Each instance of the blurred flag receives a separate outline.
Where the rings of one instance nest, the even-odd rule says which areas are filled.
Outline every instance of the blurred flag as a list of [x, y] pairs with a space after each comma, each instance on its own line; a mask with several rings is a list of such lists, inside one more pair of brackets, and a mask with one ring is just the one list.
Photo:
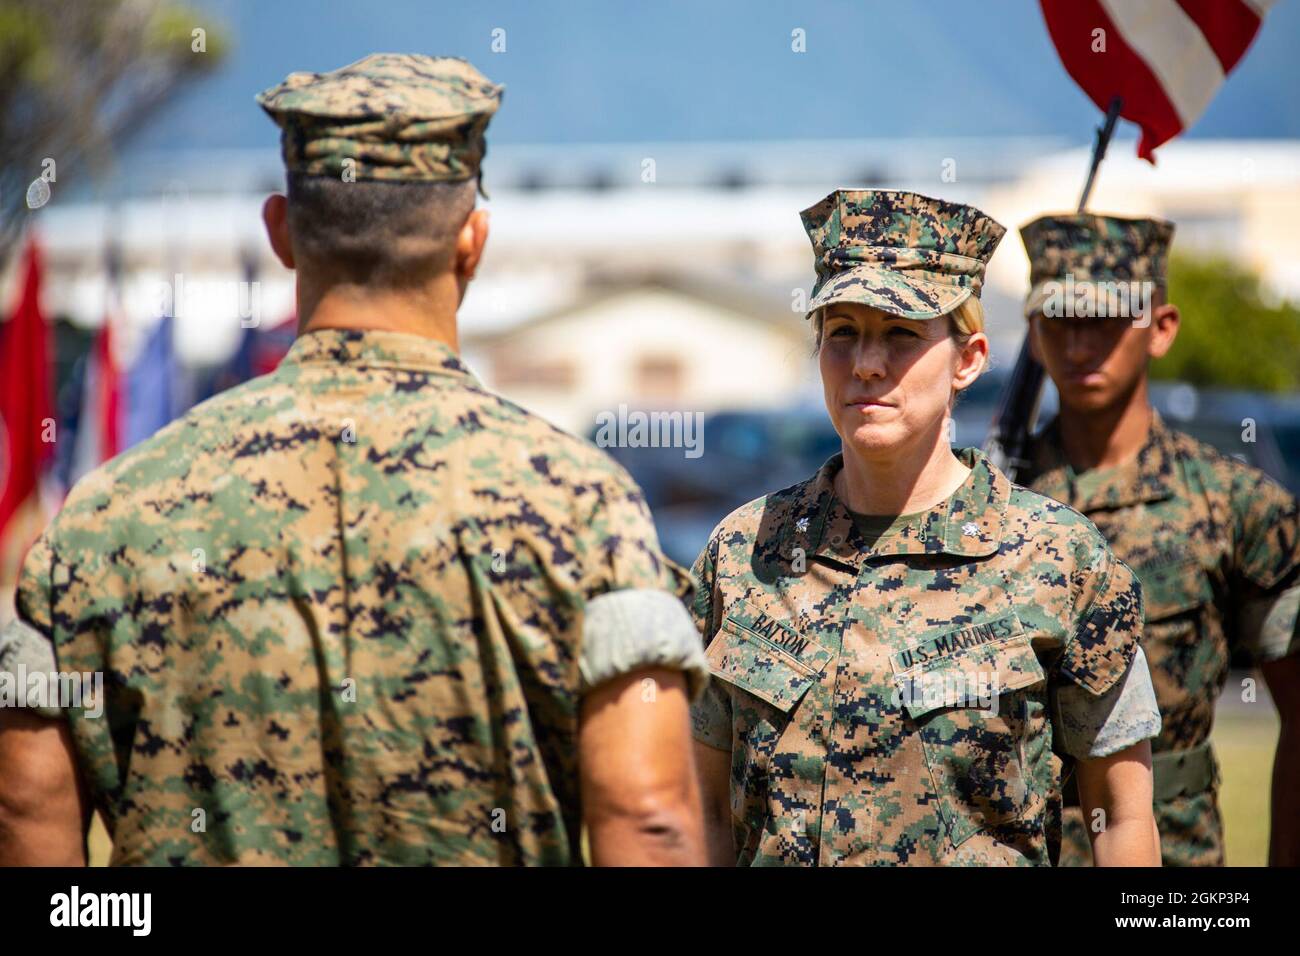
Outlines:
[[82, 351], [73, 362], [66, 380], [56, 392], [56, 410], [60, 431], [60, 438], [50, 470], [59, 500], [64, 498], [73, 485], [81, 414], [83, 409], [87, 374], [93, 348], [93, 339], [90, 347]]
[[[200, 401], [269, 372], [274, 372], [298, 335], [298, 316], [292, 315], [265, 329], [259, 316], [240, 316], [239, 345], [228, 361], [210, 375], [201, 390]], [[243, 286], [250, 290], [257, 283], [257, 255], [247, 250], [243, 256]], [[244, 319], [256, 319], [256, 324], [244, 324]], [[252, 303], [255, 298], [250, 291], [247, 301]]]
[[1137, 155], [1154, 163], [1153, 150], [1191, 126], [1203, 113], [1228, 74], [1236, 66], [1255, 37], [1264, 15], [1276, 0], [1040, 0], [1046, 23], [1064, 67], [1101, 111], [1106, 111], [1116, 96], [1123, 98], [1120, 115], [1142, 127]]
[[21, 276], [17, 306], [9, 320], [0, 327], [0, 513], [0, 557], [12, 560], [11, 549], [24, 549], [39, 528], [39, 515], [36, 528], [26, 528], [21, 516], [35, 506], [42, 468], [54, 451], [57, 434], [54, 428], [50, 342], [40, 304], [42, 269], [41, 253], [34, 238], [28, 240], [20, 267]]
[[262, 333], [256, 344], [253, 359], [253, 375], [258, 376], [268, 374], [276, 369], [291, 347], [297, 336], [297, 314], [292, 314], [281, 322]]
[[114, 330], [120, 310], [117, 270], [109, 268], [108, 305], [104, 321], [97, 334], [87, 359], [82, 405], [76, 435], [71, 479], [72, 483], [117, 454], [123, 449], [123, 380], [116, 359], [114, 343]]
[[96, 403], [93, 419], [98, 422], [99, 440], [98, 464], [104, 462], [118, 454], [122, 449], [122, 378], [116, 358], [113, 332], [117, 313], [116, 309], [107, 316], [98, 334], [94, 349], [95, 371], [95, 386], [90, 398]]
[[224, 364], [214, 370], [204, 383], [199, 400], [205, 399], [242, 383], [253, 377], [254, 360], [257, 340], [257, 328], [247, 327], [242, 329], [238, 347], [230, 359]]
[[180, 376], [174, 345], [174, 320], [172, 316], [164, 316], [157, 324], [127, 375], [126, 388], [125, 447], [129, 448], [146, 439], [171, 422], [183, 409], [176, 393]]
[[[217, 368], [207, 380], [200, 396], [201, 400], [243, 383], [259, 374], [256, 370], [257, 356], [260, 337], [258, 327], [260, 316], [240, 316], [241, 332], [239, 344], [233, 356], [223, 365]], [[242, 277], [245, 289], [249, 289], [247, 301], [253, 303], [251, 288], [256, 281], [258, 272], [256, 255], [246, 249], [242, 256]]]
[[274, 371], [287, 353], [297, 335], [297, 317], [295, 313], [269, 329], [250, 327], [242, 329], [241, 339], [233, 356], [209, 376], [202, 390], [200, 401], [254, 378]]

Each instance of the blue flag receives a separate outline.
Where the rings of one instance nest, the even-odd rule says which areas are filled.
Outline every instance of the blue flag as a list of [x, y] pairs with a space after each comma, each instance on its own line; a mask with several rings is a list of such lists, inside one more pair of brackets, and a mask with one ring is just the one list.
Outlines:
[[165, 315], [158, 323], [127, 376], [126, 402], [125, 447], [131, 447], [149, 437], [169, 423], [184, 410], [178, 395], [179, 371], [174, 345], [174, 318]]

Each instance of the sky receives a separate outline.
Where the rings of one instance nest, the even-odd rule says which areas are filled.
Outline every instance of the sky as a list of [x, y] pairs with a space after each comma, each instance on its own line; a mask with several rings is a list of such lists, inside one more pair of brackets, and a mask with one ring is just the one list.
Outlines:
[[[295, 70], [329, 71], [375, 51], [464, 56], [507, 91], [491, 127], [494, 143], [726, 141], [945, 136], [1048, 135], [1087, 143], [1100, 114], [1066, 75], [1052, 47], [1037, 0], [696, 0], [504, 0], [189, 0], [200, 11], [199, 24], [228, 38], [232, 49], [221, 67], [180, 94], [147, 125], [130, 149], [274, 147], [278, 132], [252, 101], [255, 94]], [[1253, 47], [1189, 136], [1222, 138], [1300, 137], [1300, 0], [1282, 0], [1271, 10]], [[791, 52], [791, 31], [805, 30], [806, 53]], [[493, 30], [504, 30], [505, 52], [492, 52]]]

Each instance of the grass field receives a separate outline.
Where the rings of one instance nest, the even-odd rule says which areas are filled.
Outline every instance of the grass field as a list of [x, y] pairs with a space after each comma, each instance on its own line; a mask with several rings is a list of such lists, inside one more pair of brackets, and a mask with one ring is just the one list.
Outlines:
[[1268, 853], [1270, 792], [1273, 758], [1279, 730], [1275, 709], [1260, 707], [1268, 716], [1249, 716], [1219, 710], [1212, 739], [1220, 762], [1223, 781], [1220, 790], [1221, 811], [1224, 818], [1227, 864], [1231, 866], [1267, 866]]
[[[1221, 807], [1225, 822], [1227, 863], [1232, 866], [1263, 866], [1267, 865], [1271, 769], [1279, 727], [1275, 711], [1270, 704], [1245, 712], [1240, 708], [1219, 708], [1213, 740], [1220, 761], [1223, 780], [1220, 793]], [[90, 835], [90, 865], [105, 866], [111, 850], [109, 838], [97, 814]]]

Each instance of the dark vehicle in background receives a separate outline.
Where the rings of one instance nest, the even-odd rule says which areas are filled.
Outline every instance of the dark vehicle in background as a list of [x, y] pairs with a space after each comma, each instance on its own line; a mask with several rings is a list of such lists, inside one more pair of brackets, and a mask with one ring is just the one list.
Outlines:
[[[1295, 396], [1276, 396], [1255, 392], [1192, 386], [1188, 383], [1156, 381], [1151, 384], [1150, 400], [1170, 427], [1188, 434], [1229, 455], [1260, 469], [1296, 494], [1300, 494], [1300, 403]], [[1050, 381], [1045, 391], [1039, 421], [1044, 423], [1054, 416], [1058, 399]]]
[[[647, 496], [665, 554], [682, 565], [691, 566], [716, 525], [737, 506], [810, 477], [830, 456], [840, 451], [840, 441], [823, 406], [808, 404], [788, 411], [721, 411], [704, 419], [702, 455], [689, 459], [682, 448], [605, 448], [632, 474]], [[1295, 493], [1300, 493], [1300, 398], [1198, 388], [1182, 383], [1153, 383], [1152, 402], [1170, 425], [1269, 473]], [[983, 376], [954, 406], [954, 446], [982, 446], [1007, 373], [996, 368]], [[1038, 421], [1045, 424], [1056, 412], [1057, 398], [1049, 382]]]
[[1199, 389], [1183, 383], [1156, 383], [1152, 390], [1152, 401], [1170, 425], [1216, 447], [1220, 451], [1261, 469], [1296, 494], [1300, 492], [1300, 405], [1288, 404], [1288, 400], [1258, 393], [1217, 389]]
[[670, 558], [688, 567], [693, 563], [714, 527], [730, 512], [749, 501], [807, 478], [840, 448], [840, 441], [821, 405], [791, 410], [773, 411], [722, 411], [704, 419], [702, 455], [691, 459], [679, 448], [606, 448], [638, 481], [652, 510], [663, 549]]

